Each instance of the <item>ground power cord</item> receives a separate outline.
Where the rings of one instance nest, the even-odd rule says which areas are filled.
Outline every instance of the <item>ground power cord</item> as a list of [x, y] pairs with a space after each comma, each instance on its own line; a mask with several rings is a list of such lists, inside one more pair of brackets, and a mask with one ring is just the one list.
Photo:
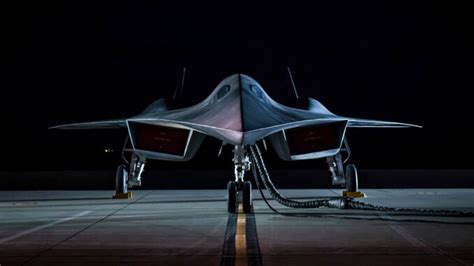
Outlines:
[[263, 199], [269, 208], [277, 214], [290, 215], [285, 213], [280, 212], [271, 206], [263, 192], [261, 184], [262, 183], [269, 193], [278, 203], [291, 208], [304, 208], [304, 209], [325, 207], [330, 208], [362, 210], [370, 210], [386, 212], [426, 215], [452, 217], [473, 217], [473, 213], [469, 211], [439, 210], [416, 208], [397, 208], [381, 206], [358, 201], [351, 198], [340, 197], [336, 198], [321, 198], [309, 201], [298, 201], [285, 197], [277, 190], [272, 181], [263, 160], [261, 152], [257, 144], [249, 146], [252, 163], [253, 163], [252, 170], [253, 177], [259, 191]]

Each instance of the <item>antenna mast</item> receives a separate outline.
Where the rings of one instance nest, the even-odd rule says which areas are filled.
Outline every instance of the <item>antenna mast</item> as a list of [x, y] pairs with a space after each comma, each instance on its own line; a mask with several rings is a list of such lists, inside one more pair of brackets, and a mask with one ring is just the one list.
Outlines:
[[293, 90], [295, 94], [297, 101], [299, 98], [299, 96], [294, 82], [291, 71], [289, 67], [287, 67], [287, 69], [291, 83]]
[[178, 93], [178, 88], [179, 90], [179, 96], [182, 96], [183, 92], [185, 77], [186, 72], [186, 68], [184, 66], [183, 69], [181, 77], [181, 81], [180, 84], [178, 80], [178, 82], [175, 89], [173, 96], [173, 100], [175, 99]]

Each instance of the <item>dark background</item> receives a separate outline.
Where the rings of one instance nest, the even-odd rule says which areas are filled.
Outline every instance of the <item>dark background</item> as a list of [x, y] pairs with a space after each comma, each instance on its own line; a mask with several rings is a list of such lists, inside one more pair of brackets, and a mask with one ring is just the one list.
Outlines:
[[[2, 96], [3, 171], [113, 169], [121, 162], [119, 154], [125, 135], [125, 131], [49, 131], [47, 127], [61, 124], [135, 116], [157, 98], [166, 97], [170, 106], [182, 107], [197, 103], [205, 98], [223, 78], [234, 73], [248, 74], [257, 80], [272, 98], [281, 103], [292, 106], [303, 105], [294, 98], [286, 72], [286, 66], [290, 66], [300, 95], [317, 99], [338, 115], [421, 124], [424, 129], [352, 129], [347, 132], [353, 152], [353, 161], [361, 168], [419, 169], [434, 168], [472, 168], [472, 156], [463, 156], [473, 150], [470, 91], [473, 87], [473, 20], [470, 8], [461, 1], [363, 1], [249, 2], [242, 1], [215, 3], [169, 1], [89, 2], [79, 1], [47, 2], [33, 4], [22, 2], [2, 9], [3, 39], [5, 57]], [[153, 169], [226, 169], [232, 167], [230, 147], [217, 159], [220, 142], [208, 138], [194, 160], [186, 163], [152, 162], [147, 167]], [[280, 162], [271, 151], [267, 155], [271, 167], [282, 169], [302, 169], [325, 168], [324, 161]], [[170, 101], [183, 65], [187, 68], [184, 95], [175, 102]], [[115, 153], [103, 153], [106, 148], [113, 148]]]

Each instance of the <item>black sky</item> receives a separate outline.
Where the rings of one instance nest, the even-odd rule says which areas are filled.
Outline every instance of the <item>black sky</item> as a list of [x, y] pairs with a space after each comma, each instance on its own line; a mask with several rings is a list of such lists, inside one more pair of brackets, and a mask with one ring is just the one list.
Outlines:
[[[462, 155], [472, 149], [471, 100], [469, 93], [473, 88], [473, 20], [468, 7], [459, 1], [439, 2], [429, 1], [336, 1], [271, 2], [243, 1], [214, 3], [169, 1], [118, 1], [104, 2], [63, 1], [30, 5], [22, 2], [7, 10], [3, 21], [5, 42], [9, 47], [3, 51], [14, 60], [5, 62], [6, 74], [3, 85], [2, 110], [5, 123], [2, 127], [6, 142], [4, 146], [4, 170], [109, 169], [120, 163], [118, 154], [103, 154], [103, 148], [120, 149], [125, 132], [50, 132], [46, 127], [66, 123], [127, 117], [137, 114], [155, 99], [172, 95], [182, 66], [188, 67], [183, 98], [171, 105], [184, 106], [199, 102], [211, 92], [220, 80], [233, 73], [244, 73], [254, 77], [275, 100], [291, 106], [298, 105], [289, 86], [285, 67], [290, 66], [301, 96], [316, 98], [337, 114], [355, 117], [397, 121], [423, 125], [424, 129], [354, 129], [347, 133], [354, 152], [354, 160], [361, 168], [472, 168], [471, 157]], [[219, 142], [208, 140], [195, 161], [183, 164], [169, 163], [155, 163], [154, 167], [219, 168], [230, 166], [230, 152], [215, 160]], [[323, 165], [315, 162], [279, 163], [273, 155], [268, 155], [275, 167], [311, 168]]]

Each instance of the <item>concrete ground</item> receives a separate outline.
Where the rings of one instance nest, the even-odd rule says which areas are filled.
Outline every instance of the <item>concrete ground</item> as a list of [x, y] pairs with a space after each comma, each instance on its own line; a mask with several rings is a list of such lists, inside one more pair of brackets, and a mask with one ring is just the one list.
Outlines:
[[[425, 215], [414, 215], [368, 211], [327, 209], [309, 210], [293, 210], [270, 201], [279, 211], [296, 214], [291, 216], [284, 216], [272, 213], [258, 196], [254, 203], [255, 215], [228, 215], [226, 211], [225, 190], [145, 190], [135, 192], [132, 200], [111, 200], [112, 191], [14, 191], [0, 192], [0, 265], [30, 264], [34, 265], [133, 264], [176, 265], [332, 265], [474, 265], [474, 217], [445, 217]], [[362, 201], [394, 207], [432, 208], [474, 211], [474, 189], [367, 189], [368, 198]], [[318, 196], [329, 196], [340, 195], [341, 190], [282, 190], [283, 194], [300, 199]]]

